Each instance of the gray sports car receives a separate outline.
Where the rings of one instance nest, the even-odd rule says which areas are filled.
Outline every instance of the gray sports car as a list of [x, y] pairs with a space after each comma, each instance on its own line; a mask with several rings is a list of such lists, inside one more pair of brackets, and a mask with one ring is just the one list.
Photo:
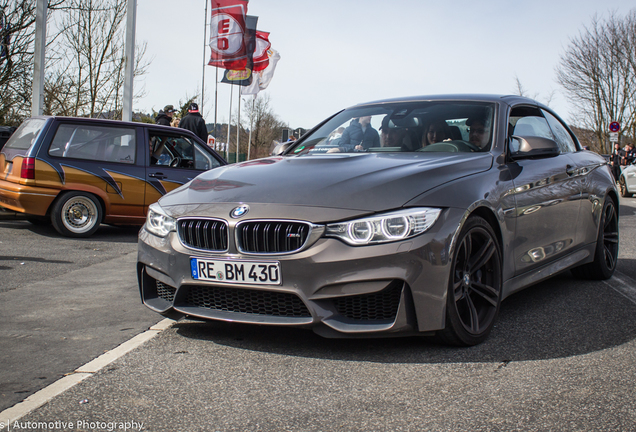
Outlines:
[[210, 170], [151, 205], [139, 237], [138, 276], [142, 302], [160, 314], [246, 323], [306, 327], [325, 337], [362, 337], [412, 334], [433, 335], [448, 344], [473, 345], [483, 341], [492, 329], [503, 298], [569, 268], [578, 278], [609, 279], [615, 270], [618, 253], [618, 193], [605, 159], [581, 148], [574, 134], [552, 110], [530, 99], [514, 96], [461, 95], [405, 98], [362, 104], [343, 110], [318, 125], [279, 155]]

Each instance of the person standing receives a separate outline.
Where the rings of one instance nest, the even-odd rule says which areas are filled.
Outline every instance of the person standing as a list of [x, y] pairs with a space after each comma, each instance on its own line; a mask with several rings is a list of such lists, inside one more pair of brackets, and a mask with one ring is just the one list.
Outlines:
[[615, 143], [613, 151], [610, 156], [611, 170], [614, 176], [615, 182], [620, 178], [621, 168], [621, 164], [622, 160], [625, 156], [625, 152], [621, 149], [619, 143]]
[[380, 137], [378, 132], [370, 126], [371, 116], [364, 116], [353, 120], [343, 133], [339, 144], [341, 151], [347, 152], [356, 151], [364, 151], [372, 147], [380, 147]]
[[169, 126], [171, 125], [172, 118], [175, 111], [173, 105], [166, 105], [163, 110], [164, 111], [160, 110], [155, 120], [156, 124], [160, 125]]
[[204, 120], [199, 112], [198, 104], [192, 102], [189, 107], [188, 114], [182, 118], [179, 124], [179, 127], [189, 130], [195, 133], [205, 143], [207, 143], [208, 132]]

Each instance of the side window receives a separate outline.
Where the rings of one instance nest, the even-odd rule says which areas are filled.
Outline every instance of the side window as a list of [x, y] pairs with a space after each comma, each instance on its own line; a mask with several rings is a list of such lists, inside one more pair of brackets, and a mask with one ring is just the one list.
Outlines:
[[166, 135], [157, 133], [151, 134], [150, 143], [151, 165], [161, 165], [184, 169], [207, 170], [219, 166], [220, 162], [206, 152], [200, 149], [196, 143], [189, 137], [178, 135]]
[[48, 150], [49, 155], [57, 157], [132, 164], [134, 164], [136, 151], [135, 129], [106, 126], [62, 124], [57, 130]]
[[555, 139], [560, 148], [562, 153], [576, 152], [577, 150], [575, 142], [570, 134], [560, 121], [548, 112], [542, 110], [554, 134]]
[[[534, 107], [515, 107], [511, 112], [509, 120], [509, 135], [524, 136], [534, 136], [551, 139], [555, 139], [548, 123], [539, 109]], [[518, 144], [516, 140], [510, 140], [510, 145], [515, 146]], [[510, 151], [514, 152], [519, 149], [510, 147]]]
[[200, 170], [208, 170], [217, 167], [221, 165], [219, 161], [211, 155], [203, 150], [197, 145], [195, 145], [195, 169]]

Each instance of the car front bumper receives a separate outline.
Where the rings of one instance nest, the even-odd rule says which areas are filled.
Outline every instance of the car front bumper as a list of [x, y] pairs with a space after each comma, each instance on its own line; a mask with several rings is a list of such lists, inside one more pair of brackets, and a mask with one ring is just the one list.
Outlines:
[[[143, 227], [139, 233], [138, 254], [138, 274], [140, 293], [143, 303], [151, 309], [166, 316], [186, 315], [199, 318], [245, 323], [309, 327], [319, 334], [330, 337], [347, 337], [435, 332], [444, 327], [446, 299], [450, 267], [451, 247], [464, 213], [458, 209], [445, 209], [430, 230], [414, 238], [398, 242], [353, 248], [336, 239], [323, 237], [306, 249], [294, 254], [257, 257], [238, 253], [205, 253], [185, 247], [174, 232], [163, 239], [152, 234]], [[192, 278], [190, 257], [217, 259], [273, 261], [280, 263], [282, 284], [270, 286], [201, 281]]]

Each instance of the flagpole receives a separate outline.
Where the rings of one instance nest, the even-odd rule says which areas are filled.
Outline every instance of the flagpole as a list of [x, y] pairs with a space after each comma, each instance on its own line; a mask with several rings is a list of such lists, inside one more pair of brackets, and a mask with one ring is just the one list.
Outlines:
[[232, 108], [233, 90], [234, 84], [229, 84], [231, 85], [230, 104], [230, 108], [228, 126], [227, 142], [226, 151], [226, 160], [228, 160], [229, 156], [230, 139], [231, 135], [231, 122], [232, 114], [231, 110]]
[[239, 144], [240, 140], [240, 129], [241, 125], [240, 124], [241, 104], [241, 98], [240, 91], [238, 91], [238, 110], [237, 131], [237, 139], [236, 152], [237, 156], [236, 158], [236, 162], [239, 162], [238, 157], [239, 159], [240, 148]]
[[215, 67], [216, 72], [215, 91], [215, 96], [214, 117], [214, 136], [216, 140], [217, 136], [216, 138], [217, 130], [217, 116], [218, 96], [218, 67]]
[[248, 146], [247, 159], [245, 160], [249, 161], [250, 159], [251, 142], [253, 126], [254, 111], [255, 101], [255, 97], [254, 95], [253, 100], [252, 109], [250, 117], [250, 129], [248, 141]]
[[203, 115], [204, 100], [205, 78], [206, 54], [205, 55], [206, 47], [207, 16], [208, 10], [208, 0], [204, 0], [205, 2], [204, 30], [203, 58], [202, 82], [201, 100], [200, 109], [200, 113], [202, 117]]

